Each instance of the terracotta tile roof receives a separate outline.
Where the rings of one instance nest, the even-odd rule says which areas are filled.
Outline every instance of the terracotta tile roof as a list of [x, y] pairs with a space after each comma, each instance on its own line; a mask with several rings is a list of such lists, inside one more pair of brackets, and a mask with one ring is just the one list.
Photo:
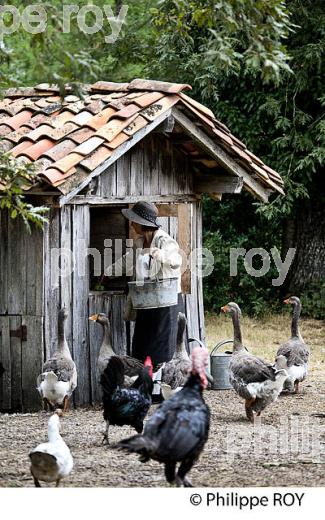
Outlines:
[[[0, 103], [0, 154], [11, 151], [14, 156], [26, 162], [34, 162], [37, 168], [38, 178], [66, 193], [61, 187], [65, 182], [68, 188], [74, 187], [74, 175], [78, 172], [76, 179], [85, 178], [91, 172], [114, 154], [122, 144], [131, 139], [138, 132], [175, 105], [189, 116], [192, 121], [200, 127], [242, 167], [265, 188], [282, 193], [283, 183], [281, 177], [246, 148], [245, 144], [235, 137], [225, 125], [216, 120], [212, 111], [184, 93], [183, 91], [192, 89], [189, 85], [139, 79], [135, 79], [130, 83], [116, 83], [100, 81], [92, 85], [85, 86], [85, 97], [79, 98], [71, 93], [71, 88], [67, 86], [65, 99], [59, 98], [59, 86], [44, 84], [33, 87], [9, 89]], [[215, 168], [215, 159], [206, 154], [203, 158], [196, 147], [188, 141], [180, 144], [185, 152], [206, 167]]]

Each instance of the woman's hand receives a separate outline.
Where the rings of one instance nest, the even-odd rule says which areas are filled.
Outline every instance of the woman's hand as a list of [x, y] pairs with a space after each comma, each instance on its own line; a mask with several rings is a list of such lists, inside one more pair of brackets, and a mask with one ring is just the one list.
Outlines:
[[156, 247], [151, 247], [153, 248], [150, 248], [149, 254], [154, 260], [162, 262], [163, 260], [163, 251], [160, 249]]

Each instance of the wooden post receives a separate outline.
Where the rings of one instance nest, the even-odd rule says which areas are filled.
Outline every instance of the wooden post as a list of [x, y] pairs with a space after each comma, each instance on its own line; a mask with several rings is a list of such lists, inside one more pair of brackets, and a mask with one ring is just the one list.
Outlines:
[[[189, 262], [189, 260], [192, 248], [191, 249], [192, 239], [192, 224], [191, 220], [192, 204], [177, 204], [178, 212], [178, 242], [180, 249], [185, 253], [184, 260], [186, 255], [186, 261]], [[190, 266], [188, 265], [182, 276], [181, 285], [183, 294], [191, 294], [191, 273]]]

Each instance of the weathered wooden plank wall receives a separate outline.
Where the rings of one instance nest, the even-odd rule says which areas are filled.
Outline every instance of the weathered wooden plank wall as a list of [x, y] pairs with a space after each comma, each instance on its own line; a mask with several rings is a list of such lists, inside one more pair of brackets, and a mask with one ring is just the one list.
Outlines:
[[188, 157], [172, 145], [170, 141], [158, 133], [147, 136], [142, 141], [129, 151], [114, 164], [101, 174], [92, 195], [109, 199], [121, 200], [128, 195], [136, 196], [145, 195], [166, 195], [166, 201], [169, 195], [194, 194], [193, 177]]
[[45, 225], [44, 230], [44, 351], [45, 359], [47, 359], [52, 355], [56, 348], [56, 344], [58, 321], [58, 310], [60, 306], [60, 281], [59, 270], [54, 257], [54, 249], [60, 249], [60, 210], [56, 208], [52, 208], [49, 215], [49, 223]]
[[[199, 325], [198, 323], [199, 329], [199, 337], [201, 341], [205, 341], [205, 325], [204, 312], [203, 289], [203, 280], [202, 276], [197, 276], [197, 301], [198, 309]], [[199, 201], [196, 206], [197, 217], [196, 220], [196, 226], [197, 248], [202, 250], [203, 244], [203, 238], [202, 233], [203, 235], [202, 222], [202, 203]]]
[[[0, 409], [32, 410], [39, 406], [39, 399], [35, 389], [35, 381], [44, 359], [53, 354], [57, 343], [57, 319], [59, 307], [64, 306], [68, 309], [69, 317], [66, 324], [66, 336], [79, 373], [79, 384], [74, 396], [75, 405], [83, 405], [98, 401], [100, 394], [96, 365], [101, 339], [101, 328], [88, 322], [89, 315], [100, 311], [111, 312], [113, 348], [119, 353], [124, 353], [129, 349], [132, 338], [133, 324], [126, 325], [123, 319], [125, 294], [103, 293], [92, 293], [89, 289], [89, 272], [84, 249], [89, 246], [90, 220], [89, 206], [77, 204], [60, 208], [52, 208], [49, 216], [50, 220], [42, 233], [34, 231], [31, 237], [27, 236], [20, 221], [10, 221], [3, 211], [0, 215], [0, 329], [0, 359], [6, 370], [0, 385]], [[94, 182], [91, 195], [122, 204], [128, 196], [166, 197], [166, 203], [171, 195], [193, 195], [193, 177], [188, 158], [173, 146], [167, 138], [157, 133], [149, 136], [123, 156]], [[190, 336], [204, 337], [202, 282], [199, 278], [192, 279], [192, 294], [184, 296]], [[191, 202], [192, 247], [198, 247], [201, 243], [201, 207], [199, 202]], [[178, 240], [179, 223], [176, 215], [161, 217], [163, 228]], [[27, 325], [27, 342], [10, 335], [10, 330], [17, 330], [23, 324]], [[53, 249], [64, 248], [59, 259], [53, 255]], [[68, 274], [62, 278], [59, 272], [68, 267]], [[69, 255], [68, 250], [72, 251], [72, 260]]]
[[5, 411], [11, 411], [11, 398], [12, 384], [11, 361], [10, 336], [10, 331], [9, 316], [0, 316], [0, 361], [5, 369], [5, 371], [0, 379], [0, 410]]
[[[72, 206], [66, 206], [60, 210], [53, 209], [50, 216], [50, 224], [46, 226], [44, 238], [46, 253], [44, 259], [45, 298], [44, 317], [45, 355], [46, 359], [52, 355], [57, 346], [58, 311], [63, 305], [68, 311], [68, 316], [65, 327], [66, 336], [69, 347], [76, 364], [78, 373], [78, 386], [74, 394], [75, 405], [89, 404], [90, 399], [89, 349], [88, 338], [88, 313], [89, 273], [86, 250], [89, 246], [89, 208], [85, 206], [76, 207]], [[58, 255], [54, 255], [54, 249], [58, 250]]]
[[0, 315], [5, 315], [8, 311], [8, 212], [3, 209], [0, 213]]
[[[59, 285], [60, 287], [60, 306], [67, 308], [68, 315], [65, 328], [67, 341], [72, 353], [73, 346], [72, 335], [73, 307], [73, 297], [72, 299], [73, 283], [72, 275], [73, 269], [72, 240], [72, 206], [64, 206], [60, 212], [60, 246], [62, 249], [62, 254], [60, 264], [62, 275]], [[57, 325], [57, 319], [55, 321]]]
[[88, 312], [89, 272], [87, 263], [86, 250], [89, 245], [89, 210], [87, 206], [74, 207], [68, 206], [60, 209], [51, 209], [50, 220], [44, 231], [44, 282], [45, 286], [44, 295], [45, 300], [44, 311], [44, 341], [45, 358], [47, 359], [53, 354], [57, 347], [58, 312], [61, 307], [66, 307], [68, 316], [65, 326], [66, 338], [72, 355], [76, 363], [78, 374], [78, 387], [74, 394], [75, 405], [89, 404], [90, 397], [89, 355], [88, 336]]
[[[63, 305], [67, 308], [70, 315], [66, 323], [65, 332], [70, 349], [77, 367], [78, 375], [78, 386], [74, 394], [74, 401], [77, 406], [89, 404], [100, 400], [100, 391], [96, 364], [102, 336], [100, 326], [94, 326], [88, 319], [90, 315], [99, 312], [111, 313], [113, 327], [112, 334], [112, 342], [114, 350], [118, 353], [126, 353], [126, 327], [123, 317], [123, 311], [126, 298], [124, 294], [110, 294], [105, 292], [99, 293], [89, 291], [89, 271], [86, 250], [90, 242], [89, 233], [90, 227], [88, 206], [68, 206], [61, 211], [60, 217], [61, 227], [57, 235], [57, 215], [53, 215], [47, 240], [51, 243], [66, 249], [71, 248], [73, 263], [73, 269], [67, 269], [71, 276], [57, 277], [48, 271], [56, 268], [50, 256], [47, 256], [45, 268], [47, 272], [46, 279], [55, 283], [53, 287], [48, 283], [48, 298], [55, 294], [54, 303], [46, 306], [46, 323], [53, 322], [55, 327], [48, 331], [47, 340], [50, 344], [46, 351], [52, 353], [56, 347], [57, 333], [57, 317], [58, 309]], [[69, 262], [69, 256], [62, 254], [60, 264], [61, 268]]]
[[81, 405], [88, 404], [90, 400], [90, 383], [89, 360], [88, 323], [89, 312], [88, 309], [89, 285], [89, 273], [88, 260], [86, 255], [86, 251], [89, 246], [89, 232], [90, 228], [89, 215], [89, 208], [86, 206], [76, 206], [72, 208], [72, 220], [73, 224], [72, 241], [72, 247], [74, 263], [74, 268], [72, 278], [73, 289], [72, 296], [73, 319], [72, 328], [72, 332], [73, 346], [72, 350], [78, 373], [78, 386], [74, 393], [74, 397], [76, 405]]
[[[22, 220], [10, 219], [5, 211], [0, 211], [0, 218], [0, 340], [1, 344], [0, 359], [4, 367], [5, 371], [0, 384], [0, 410], [9, 411], [16, 411], [35, 410], [40, 406], [36, 386], [36, 379], [40, 371], [43, 361], [43, 237], [43, 233], [33, 227], [29, 235]], [[22, 326], [26, 327], [26, 338], [22, 333]]]
[[9, 219], [7, 211], [1, 210], [0, 216], [0, 315], [42, 315], [43, 293], [43, 278], [42, 273], [43, 251], [43, 233], [33, 227], [30, 234], [29, 234], [22, 219]]
[[[15, 411], [22, 411], [22, 343], [21, 338], [18, 337], [10, 336], [10, 346], [11, 368], [10, 366], [11, 374], [11, 409]], [[9, 330], [13, 331], [17, 330], [21, 327], [22, 323], [22, 316], [9, 316]]]
[[41, 399], [36, 388], [36, 382], [37, 376], [42, 372], [43, 358], [43, 316], [23, 316], [22, 323], [27, 327], [27, 342], [22, 342], [21, 355], [21, 361], [22, 373], [21, 377], [22, 393], [22, 412], [35, 411], [41, 408]]

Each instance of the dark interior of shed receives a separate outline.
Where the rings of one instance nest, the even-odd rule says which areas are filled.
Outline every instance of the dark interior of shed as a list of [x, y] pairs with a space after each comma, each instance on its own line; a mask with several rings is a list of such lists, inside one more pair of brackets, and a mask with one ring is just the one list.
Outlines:
[[129, 228], [128, 223], [123, 216], [121, 212], [122, 208], [127, 207], [127, 205], [114, 205], [110, 206], [90, 208], [90, 248], [96, 250], [100, 253], [100, 260], [97, 261], [98, 254], [95, 252], [89, 255], [90, 276], [90, 290], [97, 290], [114, 291], [125, 290], [127, 286], [127, 277], [125, 274], [121, 276], [117, 276], [113, 273], [112, 275], [101, 280], [101, 276], [105, 268], [118, 260], [126, 251], [126, 240], [129, 234]]

